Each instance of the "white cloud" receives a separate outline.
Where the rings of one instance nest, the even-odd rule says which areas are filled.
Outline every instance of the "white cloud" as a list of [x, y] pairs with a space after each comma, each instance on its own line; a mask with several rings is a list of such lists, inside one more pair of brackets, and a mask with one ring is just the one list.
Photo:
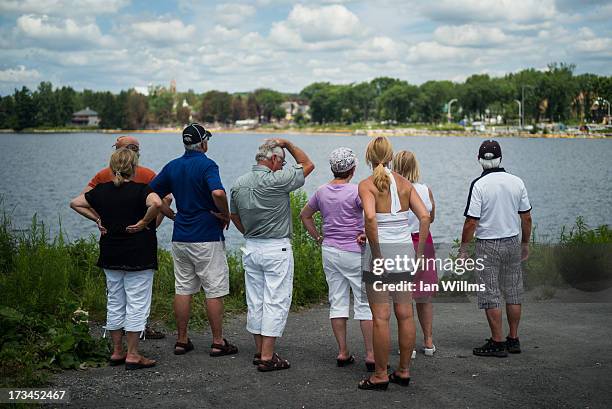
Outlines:
[[558, 14], [554, 0], [463, 0], [459, 3], [453, 0], [438, 0], [419, 3], [418, 7], [424, 15], [435, 20], [456, 22], [459, 21], [487, 21], [498, 22], [502, 21], [523, 22], [530, 22], [544, 20], [549, 20], [555, 18]]
[[38, 80], [41, 76], [37, 70], [33, 69], [27, 69], [24, 65], [20, 65], [15, 68], [9, 68], [4, 70], [0, 70], [0, 82], [17, 83], [29, 83], [33, 81]]
[[[300, 48], [306, 43], [315, 43], [332, 42], [344, 39], [350, 39], [361, 36], [365, 30], [358, 17], [342, 5], [334, 5], [319, 7], [310, 7], [298, 4], [293, 7], [286, 20], [274, 23], [270, 31], [270, 39], [278, 44], [293, 48]], [[331, 48], [322, 45], [317, 48]]]
[[225, 25], [230, 27], [234, 27], [242, 23], [249, 17], [255, 14], [256, 10], [253, 6], [246, 4], [225, 3], [216, 6], [216, 16], [218, 21]]
[[465, 58], [466, 54], [464, 49], [442, 45], [436, 42], [427, 41], [425, 42], [421, 42], [409, 48], [408, 60], [414, 63], [440, 62], [441, 61], [457, 61]]
[[438, 42], [445, 45], [456, 46], [481, 47], [505, 43], [509, 42], [510, 38], [498, 27], [487, 27], [480, 25], [467, 24], [459, 26], [441, 26], [436, 28], [434, 32], [434, 39]]
[[169, 20], [156, 20], [131, 23], [128, 27], [124, 27], [124, 30], [139, 39], [149, 42], [168, 44], [190, 41], [196, 33], [196, 28], [192, 25], [185, 25], [181, 20], [175, 19]]
[[359, 60], [380, 60], [378, 61], [392, 60], [398, 58], [402, 52], [404, 46], [389, 37], [383, 36], [377, 36], [358, 44], [354, 49], [349, 51], [346, 53], [349, 58]]
[[0, 0], [0, 13], [33, 14], [57, 15], [64, 16], [113, 14], [129, 4], [129, 0]]
[[70, 18], [65, 19], [57, 18], [52, 18], [47, 16], [23, 15], [17, 19], [16, 29], [18, 33], [27, 39], [32, 40], [45, 47], [62, 49], [67, 48], [81, 48], [93, 45], [106, 46], [110, 46], [112, 42], [111, 37], [103, 36], [98, 26], [94, 23], [80, 23]]

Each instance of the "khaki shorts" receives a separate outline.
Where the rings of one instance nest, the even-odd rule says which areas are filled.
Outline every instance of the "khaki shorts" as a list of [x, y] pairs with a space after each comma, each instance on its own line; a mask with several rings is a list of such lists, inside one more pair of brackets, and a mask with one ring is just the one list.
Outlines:
[[226, 255], [224, 241], [217, 241], [215, 242], [202, 242], [194, 243], [172, 242], [172, 252], [174, 264], [175, 282], [175, 293], [181, 295], [190, 295], [198, 293], [202, 287], [207, 298], [217, 298], [229, 294], [229, 270]]

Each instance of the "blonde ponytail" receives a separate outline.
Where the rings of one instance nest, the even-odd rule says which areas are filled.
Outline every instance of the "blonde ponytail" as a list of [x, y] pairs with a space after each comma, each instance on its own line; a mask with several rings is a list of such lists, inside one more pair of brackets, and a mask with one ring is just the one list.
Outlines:
[[368, 145], [366, 151], [366, 160], [373, 168], [373, 182], [380, 193], [388, 190], [391, 182], [389, 178], [390, 177], [386, 172], [385, 166], [393, 160], [393, 153], [392, 146], [387, 137], [380, 136], [373, 139]]
[[384, 165], [381, 163], [374, 168], [373, 175], [373, 182], [379, 192], [384, 192], [389, 189], [390, 183], [389, 175], [386, 173]]
[[111, 156], [109, 165], [114, 175], [114, 179], [113, 182], [116, 187], [128, 181], [133, 177], [138, 161], [138, 155], [133, 151], [126, 148], [119, 148]]

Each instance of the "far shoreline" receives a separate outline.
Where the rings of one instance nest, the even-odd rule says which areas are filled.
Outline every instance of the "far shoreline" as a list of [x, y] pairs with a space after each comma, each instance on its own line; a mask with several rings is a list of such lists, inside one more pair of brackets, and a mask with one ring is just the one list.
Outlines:
[[[497, 131], [441, 130], [435, 130], [420, 128], [361, 129], [354, 130], [346, 129], [326, 129], [314, 127], [310, 128], [254, 128], [250, 129], [240, 128], [218, 128], [213, 127], [209, 128], [213, 133], [240, 134], [278, 134], [324, 136], [365, 136], [374, 137], [378, 136], [401, 137], [455, 137], [498, 138], [526, 138], [531, 139], [535, 138], [552, 139], [605, 139], [612, 137], [612, 133], [582, 133], [578, 134], [570, 133], [541, 133]], [[9, 129], [0, 129], [0, 134], [70, 134], [79, 133], [136, 134], [181, 133], [182, 127], [175, 128], [144, 129], [130, 130], [123, 129], [61, 128], [45, 128], [27, 129], [19, 132]]]

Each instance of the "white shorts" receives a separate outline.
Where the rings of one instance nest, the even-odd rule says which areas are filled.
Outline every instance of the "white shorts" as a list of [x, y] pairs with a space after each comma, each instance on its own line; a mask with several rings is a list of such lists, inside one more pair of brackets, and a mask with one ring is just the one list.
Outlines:
[[115, 270], [104, 269], [106, 277], [107, 293], [107, 319], [105, 327], [106, 330], [116, 330], [123, 329], [130, 332], [140, 332], [144, 331], [147, 319], [149, 315], [151, 302], [153, 280], [154, 270], [133, 271]]
[[372, 315], [364, 288], [362, 288], [362, 266], [361, 253], [345, 251], [329, 246], [323, 246], [322, 251], [323, 267], [328, 285], [329, 290], [330, 318], [348, 318], [350, 307], [350, 292], [352, 289], [353, 295], [353, 301], [354, 319], [361, 320], [372, 320]]
[[248, 309], [246, 330], [253, 334], [272, 337], [278, 337], [282, 336], [286, 323], [292, 299], [294, 265], [291, 244], [289, 239], [247, 239], [243, 252], [243, 262], [245, 273], [246, 300]]
[[194, 243], [172, 242], [172, 254], [174, 263], [175, 285], [175, 293], [179, 295], [193, 295], [203, 289], [207, 298], [217, 298], [229, 294], [229, 271], [225, 249], [225, 244], [222, 240], [213, 242], [202, 242]]

